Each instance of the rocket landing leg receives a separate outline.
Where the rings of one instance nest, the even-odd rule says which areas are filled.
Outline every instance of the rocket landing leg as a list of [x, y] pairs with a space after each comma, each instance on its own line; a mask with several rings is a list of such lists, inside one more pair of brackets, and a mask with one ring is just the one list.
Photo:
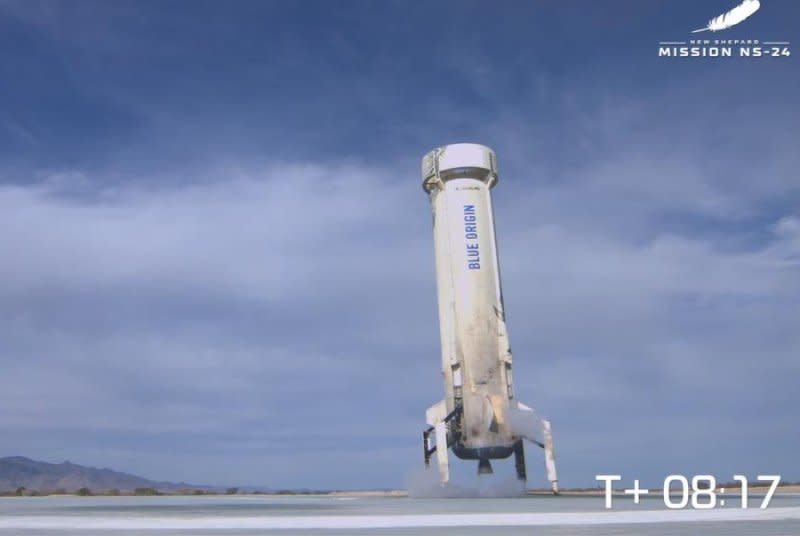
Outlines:
[[[450, 421], [459, 416], [461, 411], [460, 407], [447, 414], [445, 401], [441, 401], [427, 409], [426, 416], [426, 420], [430, 427], [423, 432], [423, 444], [425, 465], [427, 469], [430, 465], [431, 454], [436, 453], [437, 462], [442, 486], [445, 486], [449, 480], [449, 465], [448, 452], [450, 444], [448, 440]], [[435, 440], [435, 445], [431, 445], [431, 434]]]
[[436, 452], [439, 469], [439, 472], [442, 486], [446, 485], [449, 480], [449, 468], [447, 436], [447, 425], [443, 420], [435, 424], [436, 446]]
[[517, 402], [518, 415], [522, 429], [517, 431], [518, 434], [536, 444], [544, 450], [546, 472], [554, 494], [559, 494], [558, 479], [555, 462], [554, 445], [550, 421], [540, 418], [533, 409], [521, 403]]
[[558, 479], [555, 464], [554, 448], [550, 422], [544, 419], [543, 422], [544, 444], [545, 464], [549, 480], [550, 480], [554, 495], [559, 493]]
[[515, 466], [517, 475], [517, 479], [523, 482], [527, 482], [527, 475], [525, 461], [524, 448], [523, 441], [520, 439], [516, 444], [514, 448]]

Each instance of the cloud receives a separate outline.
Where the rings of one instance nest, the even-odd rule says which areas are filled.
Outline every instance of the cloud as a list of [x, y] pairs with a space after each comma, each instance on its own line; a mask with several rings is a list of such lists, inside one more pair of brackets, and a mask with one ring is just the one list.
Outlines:
[[[312, 165], [277, 165], [259, 172], [170, 190], [115, 189], [76, 199], [85, 182], [81, 173], [62, 173], [33, 186], [0, 188], [4, 263], [0, 271], [3, 312], [3, 424], [7, 429], [28, 430], [66, 429], [112, 433], [203, 436], [202, 452], [219, 442], [217, 436], [231, 435], [227, 445], [251, 443], [254, 434], [267, 451], [275, 440], [288, 453], [339, 443], [352, 446], [367, 434], [378, 447], [399, 436], [394, 423], [414, 406], [425, 409], [411, 388], [419, 383], [408, 364], [430, 363], [427, 385], [438, 387], [429, 211], [418, 184], [393, 184], [384, 170]], [[375, 408], [389, 410], [395, 417], [388, 421]], [[429, 337], [408, 336], [428, 331]]]
[[[423, 409], [440, 396], [432, 255], [427, 202], [414, 180], [393, 180], [393, 171], [361, 165], [275, 164], [253, 172], [231, 171], [216, 180], [158, 189], [118, 186], [86, 195], [87, 185], [101, 183], [79, 172], [61, 173], [31, 185], [0, 188], [4, 264], [0, 269], [3, 316], [2, 424], [18, 439], [63, 434], [63, 451], [79, 461], [81, 450], [108, 443], [110, 453], [94, 452], [107, 466], [137, 449], [148, 452], [133, 468], [151, 475], [166, 465], [164, 447], [181, 445], [183, 462], [164, 476], [176, 479], [312, 486], [402, 483], [406, 467], [377, 469], [378, 460], [389, 454], [413, 461]], [[568, 183], [517, 199], [495, 190], [511, 337], [517, 359], [517, 396], [551, 416], [558, 431], [566, 481], [587, 482], [584, 440], [609, 450], [627, 435], [596, 438], [586, 430], [592, 418], [616, 422], [625, 431], [640, 434], [650, 418], [663, 422], [664, 434], [685, 435], [670, 397], [697, 404], [688, 421], [709, 419], [708, 396], [723, 397], [759, 377], [731, 407], [745, 410], [750, 403], [771, 412], [796, 369], [791, 314], [797, 298], [797, 216], [784, 216], [769, 226], [770, 240], [750, 249], [724, 249], [709, 237], [650, 232], [647, 240], [591, 225], [591, 213], [580, 219], [574, 204], [614, 196], [614, 185], [601, 181], [584, 191]], [[572, 207], [571, 217], [556, 223], [529, 215], [530, 202]], [[243, 457], [230, 472], [198, 469], [209, 456]], [[356, 482], [335, 466], [369, 465], [374, 468]], [[320, 469], [296, 474], [281, 468], [283, 462]], [[643, 202], [642, 222], [665, 204]], [[755, 375], [750, 368], [761, 354], [770, 356]], [[632, 200], [650, 199], [652, 192], [632, 190]], [[715, 211], [707, 205], [695, 205], [693, 211]], [[248, 463], [261, 464], [256, 472], [245, 469]]]

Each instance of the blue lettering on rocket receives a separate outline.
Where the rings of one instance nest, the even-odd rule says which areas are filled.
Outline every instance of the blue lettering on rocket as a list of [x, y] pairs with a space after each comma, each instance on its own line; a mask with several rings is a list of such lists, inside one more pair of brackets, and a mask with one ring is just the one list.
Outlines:
[[464, 205], [463, 209], [464, 219], [464, 226], [466, 242], [466, 246], [467, 266], [469, 270], [480, 270], [480, 257], [477, 228], [477, 219], [475, 213], [475, 205]]

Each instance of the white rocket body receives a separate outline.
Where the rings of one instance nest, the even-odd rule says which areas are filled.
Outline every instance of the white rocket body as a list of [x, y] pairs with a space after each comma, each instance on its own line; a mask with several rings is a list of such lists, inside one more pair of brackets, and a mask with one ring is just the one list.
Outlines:
[[[429, 409], [426, 416], [430, 427], [424, 437], [427, 463], [431, 453], [436, 452], [443, 483], [449, 479], [447, 455], [448, 446], [459, 458], [479, 460], [479, 473], [491, 473], [489, 460], [516, 455], [518, 477], [524, 480], [526, 476], [522, 438], [526, 437], [545, 448], [548, 475], [557, 491], [557, 482], [549, 423], [537, 417], [531, 409], [513, 400], [512, 360], [504, 314], [491, 195], [491, 189], [498, 181], [495, 153], [490, 148], [475, 144], [455, 144], [438, 148], [427, 154], [422, 161], [423, 187], [429, 194], [433, 212], [437, 286], [445, 399]], [[432, 447], [429, 437], [435, 431], [436, 446]]]

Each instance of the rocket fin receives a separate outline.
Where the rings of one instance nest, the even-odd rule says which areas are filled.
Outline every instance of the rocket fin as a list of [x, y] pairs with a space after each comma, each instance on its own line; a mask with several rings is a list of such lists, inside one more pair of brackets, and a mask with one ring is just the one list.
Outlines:
[[557, 494], [559, 490], [551, 425], [549, 421], [540, 417], [533, 409], [517, 401], [517, 411], [513, 412], [512, 427], [517, 435], [521, 436], [529, 440], [543, 448], [545, 457], [545, 464], [548, 480], [550, 481], [553, 492]]

